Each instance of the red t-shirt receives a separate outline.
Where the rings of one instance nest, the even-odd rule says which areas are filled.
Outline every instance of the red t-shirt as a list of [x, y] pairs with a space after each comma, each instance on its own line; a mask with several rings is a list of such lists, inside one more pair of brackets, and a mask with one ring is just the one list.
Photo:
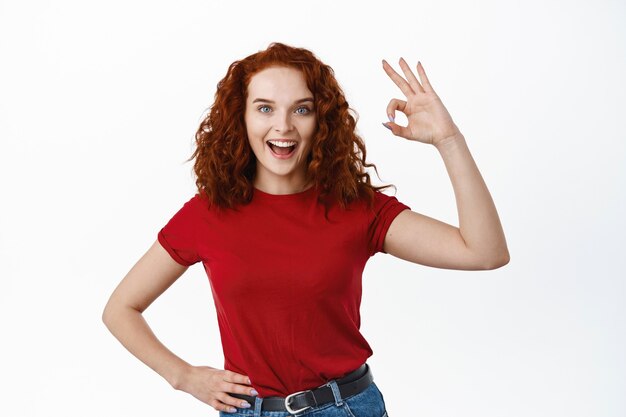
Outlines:
[[255, 189], [252, 201], [234, 210], [214, 210], [197, 193], [180, 209], [158, 233], [158, 241], [178, 263], [188, 266], [201, 261], [208, 276], [216, 308], [225, 362], [223, 368], [248, 376], [260, 397], [285, 396], [291, 393], [320, 386], [331, 379], [339, 378], [363, 364], [374, 352], [360, 332], [360, 307], [362, 292], [362, 273], [368, 258], [383, 250], [383, 242], [392, 220], [402, 211], [410, 208], [393, 197], [377, 191], [373, 211], [362, 200], [353, 202], [344, 211], [337, 205], [329, 206], [328, 221], [324, 215], [324, 205], [317, 203], [318, 188], [312, 187], [296, 194], [274, 195]]

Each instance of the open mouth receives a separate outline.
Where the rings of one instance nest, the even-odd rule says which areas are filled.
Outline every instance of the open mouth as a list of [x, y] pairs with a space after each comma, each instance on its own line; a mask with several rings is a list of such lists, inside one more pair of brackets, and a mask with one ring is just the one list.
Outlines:
[[290, 157], [294, 153], [297, 146], [297, 142], [293, 141], [266, 141], [273, 155], [282, 159]]

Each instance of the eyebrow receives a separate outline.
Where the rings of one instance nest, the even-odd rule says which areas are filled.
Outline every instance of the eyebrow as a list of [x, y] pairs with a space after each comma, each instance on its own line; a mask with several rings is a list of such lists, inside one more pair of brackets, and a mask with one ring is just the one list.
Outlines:
[[[271, 100], [262, 98], [255, 98], [252, 103], [261, 102], [269, 103], [274, 104], [275, 102]], [[296, 104], [297, 104], [305, 102], [309, 102], [313, 103], [314, 102], [313, 98], [309, 98], [303, 98], [298, 100], [293, 103]]]

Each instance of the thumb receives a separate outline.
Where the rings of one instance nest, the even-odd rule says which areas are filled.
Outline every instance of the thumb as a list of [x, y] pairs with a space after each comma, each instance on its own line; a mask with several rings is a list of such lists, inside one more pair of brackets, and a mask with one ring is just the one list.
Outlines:
[[409, 128], [398, 125], [394, 122], [386, 122], [381, 124], [388, 129], [396, 136], [400, 136], [405, 137], [408, 133], [408, 129]]

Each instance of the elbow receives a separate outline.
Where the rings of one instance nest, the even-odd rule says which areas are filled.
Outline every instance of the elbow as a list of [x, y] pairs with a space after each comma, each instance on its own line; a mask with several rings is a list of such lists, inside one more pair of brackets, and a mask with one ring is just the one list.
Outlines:
[[110, 327], [111, 317], [111, 307], [108, 302], [107, 304], [103, 310], [101, 317], [102, 322], [103, 322], [108, 329]]
[[492, 256], [484, 263], [483, 268], [485, 270], [492, 270], [497, 269], [506, 265], [510, 262], [510, 255], [507, 248], [501, 253], [496, 256]]
[[117, 327], [119, 323], [122, 323], [128, 320], [129, 316], [136, 313], [141, 314], [143, 310], [139, 310], [132, 306], [126, 304], [112, 297], [107, 303], [102, 312], [101, 319], [105, 326], [113, 333]]
[[119, 306], [110, 299], [105, 306], [102, 312], [101, 319], [105, 326], [110, 330], [114, 324], [117, 316], [119, 316]]

